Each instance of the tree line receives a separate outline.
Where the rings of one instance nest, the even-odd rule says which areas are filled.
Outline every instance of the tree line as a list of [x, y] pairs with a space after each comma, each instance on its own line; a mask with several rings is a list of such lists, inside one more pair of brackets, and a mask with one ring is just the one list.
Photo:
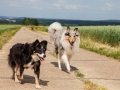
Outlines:
[[35, 18], [24, 18], [23, 21], [23, 25], [33, 25], [38, 26], [39, 24], [38, 20]]

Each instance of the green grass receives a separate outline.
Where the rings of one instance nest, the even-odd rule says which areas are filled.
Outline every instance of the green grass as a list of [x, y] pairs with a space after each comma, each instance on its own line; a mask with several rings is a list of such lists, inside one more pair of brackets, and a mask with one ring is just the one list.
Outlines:
[[94, 41], [99, 43], [106, 44], [107, 44], [114, 47], [117, 46], [119, 46], [120, 44], [120, 26], [83, 26], [79, 27], [80, 34], [82, 38], [89, 38]]
[[76, 69], [75, 74], [77, 77], [82, 77], [83, 79], [84, 75], [77, 70]]
[[114, 58], [120, 61], [120, 47], [112, 47], [106, 44], [103, 44], [95, 42], [90, 39], [81, 39], [81, 43], [80, 47], [83, 48], [84, 48], [91, 51], [104, 55], [110, 57]]
[[2, 49], [2, 47], [6, 42], [7, 44], [8, 40], [10, 40], [13, 35], [14, 37], [15, 33], [22, 27], [19, 25], [0, 25], [0, 49]]

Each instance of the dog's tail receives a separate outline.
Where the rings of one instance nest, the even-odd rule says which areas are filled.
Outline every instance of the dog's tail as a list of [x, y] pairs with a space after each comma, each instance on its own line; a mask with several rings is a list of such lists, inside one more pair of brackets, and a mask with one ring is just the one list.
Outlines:
[[64, 29], [63, 28], [60, 23], [56, 22], [52, 23], [48, 28], [48, 32], [50, 36], [51, 40], [54, 40], [54, 37], [56, 33], [57, 32], [61, 31], [60, 32]]

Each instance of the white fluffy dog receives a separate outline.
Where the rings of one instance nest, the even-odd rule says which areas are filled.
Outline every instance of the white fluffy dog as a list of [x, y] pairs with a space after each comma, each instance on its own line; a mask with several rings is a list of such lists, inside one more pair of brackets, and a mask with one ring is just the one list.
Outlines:
[[52, 23], [48, 28], [48, 32], [52, 41], [53, 41], [54, 46], [56, 55], [58, 56], [58, 66], [61, 71], [61, 59], [65, 64], [68, 72], [70, 72], [70, 61], [74, 53], [78, 51], [79, 50], [80, 40], [80, 36], [78, 30], [78, 28], [73, 29], [75, 30], [70, 30], [69, 26], [68, 28], [67, 26], [67, 30], [63, 30], [63, 28], [60, 23], [56, 22]]

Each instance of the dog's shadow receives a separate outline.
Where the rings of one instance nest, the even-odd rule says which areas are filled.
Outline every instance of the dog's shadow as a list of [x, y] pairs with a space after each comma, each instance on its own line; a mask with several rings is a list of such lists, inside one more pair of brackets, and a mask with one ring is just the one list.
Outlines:
[[[68, 73], [66, 68], [65, 64], [61, 63], [62, 72], [63, 70], [64, 72]], [[71, 70], [69, 71], [74, 71], [79, 70], [75, 67], [70, 65]], [[51, 64], [52, 64], [56, 67], [58, 68], [58, 63], [56, 62], [51, 62]]]
[[[33, 76], [25, 75], [24, 74], [24, 79], [21, 84], [29, 83], [34, 84], [35, 84], [35, 78]], [[40, 81], [40, 85], [47, 86], [48, 86], [48, 82], [50, 81], [42, 80], [40, 78], [39, 83]]]

